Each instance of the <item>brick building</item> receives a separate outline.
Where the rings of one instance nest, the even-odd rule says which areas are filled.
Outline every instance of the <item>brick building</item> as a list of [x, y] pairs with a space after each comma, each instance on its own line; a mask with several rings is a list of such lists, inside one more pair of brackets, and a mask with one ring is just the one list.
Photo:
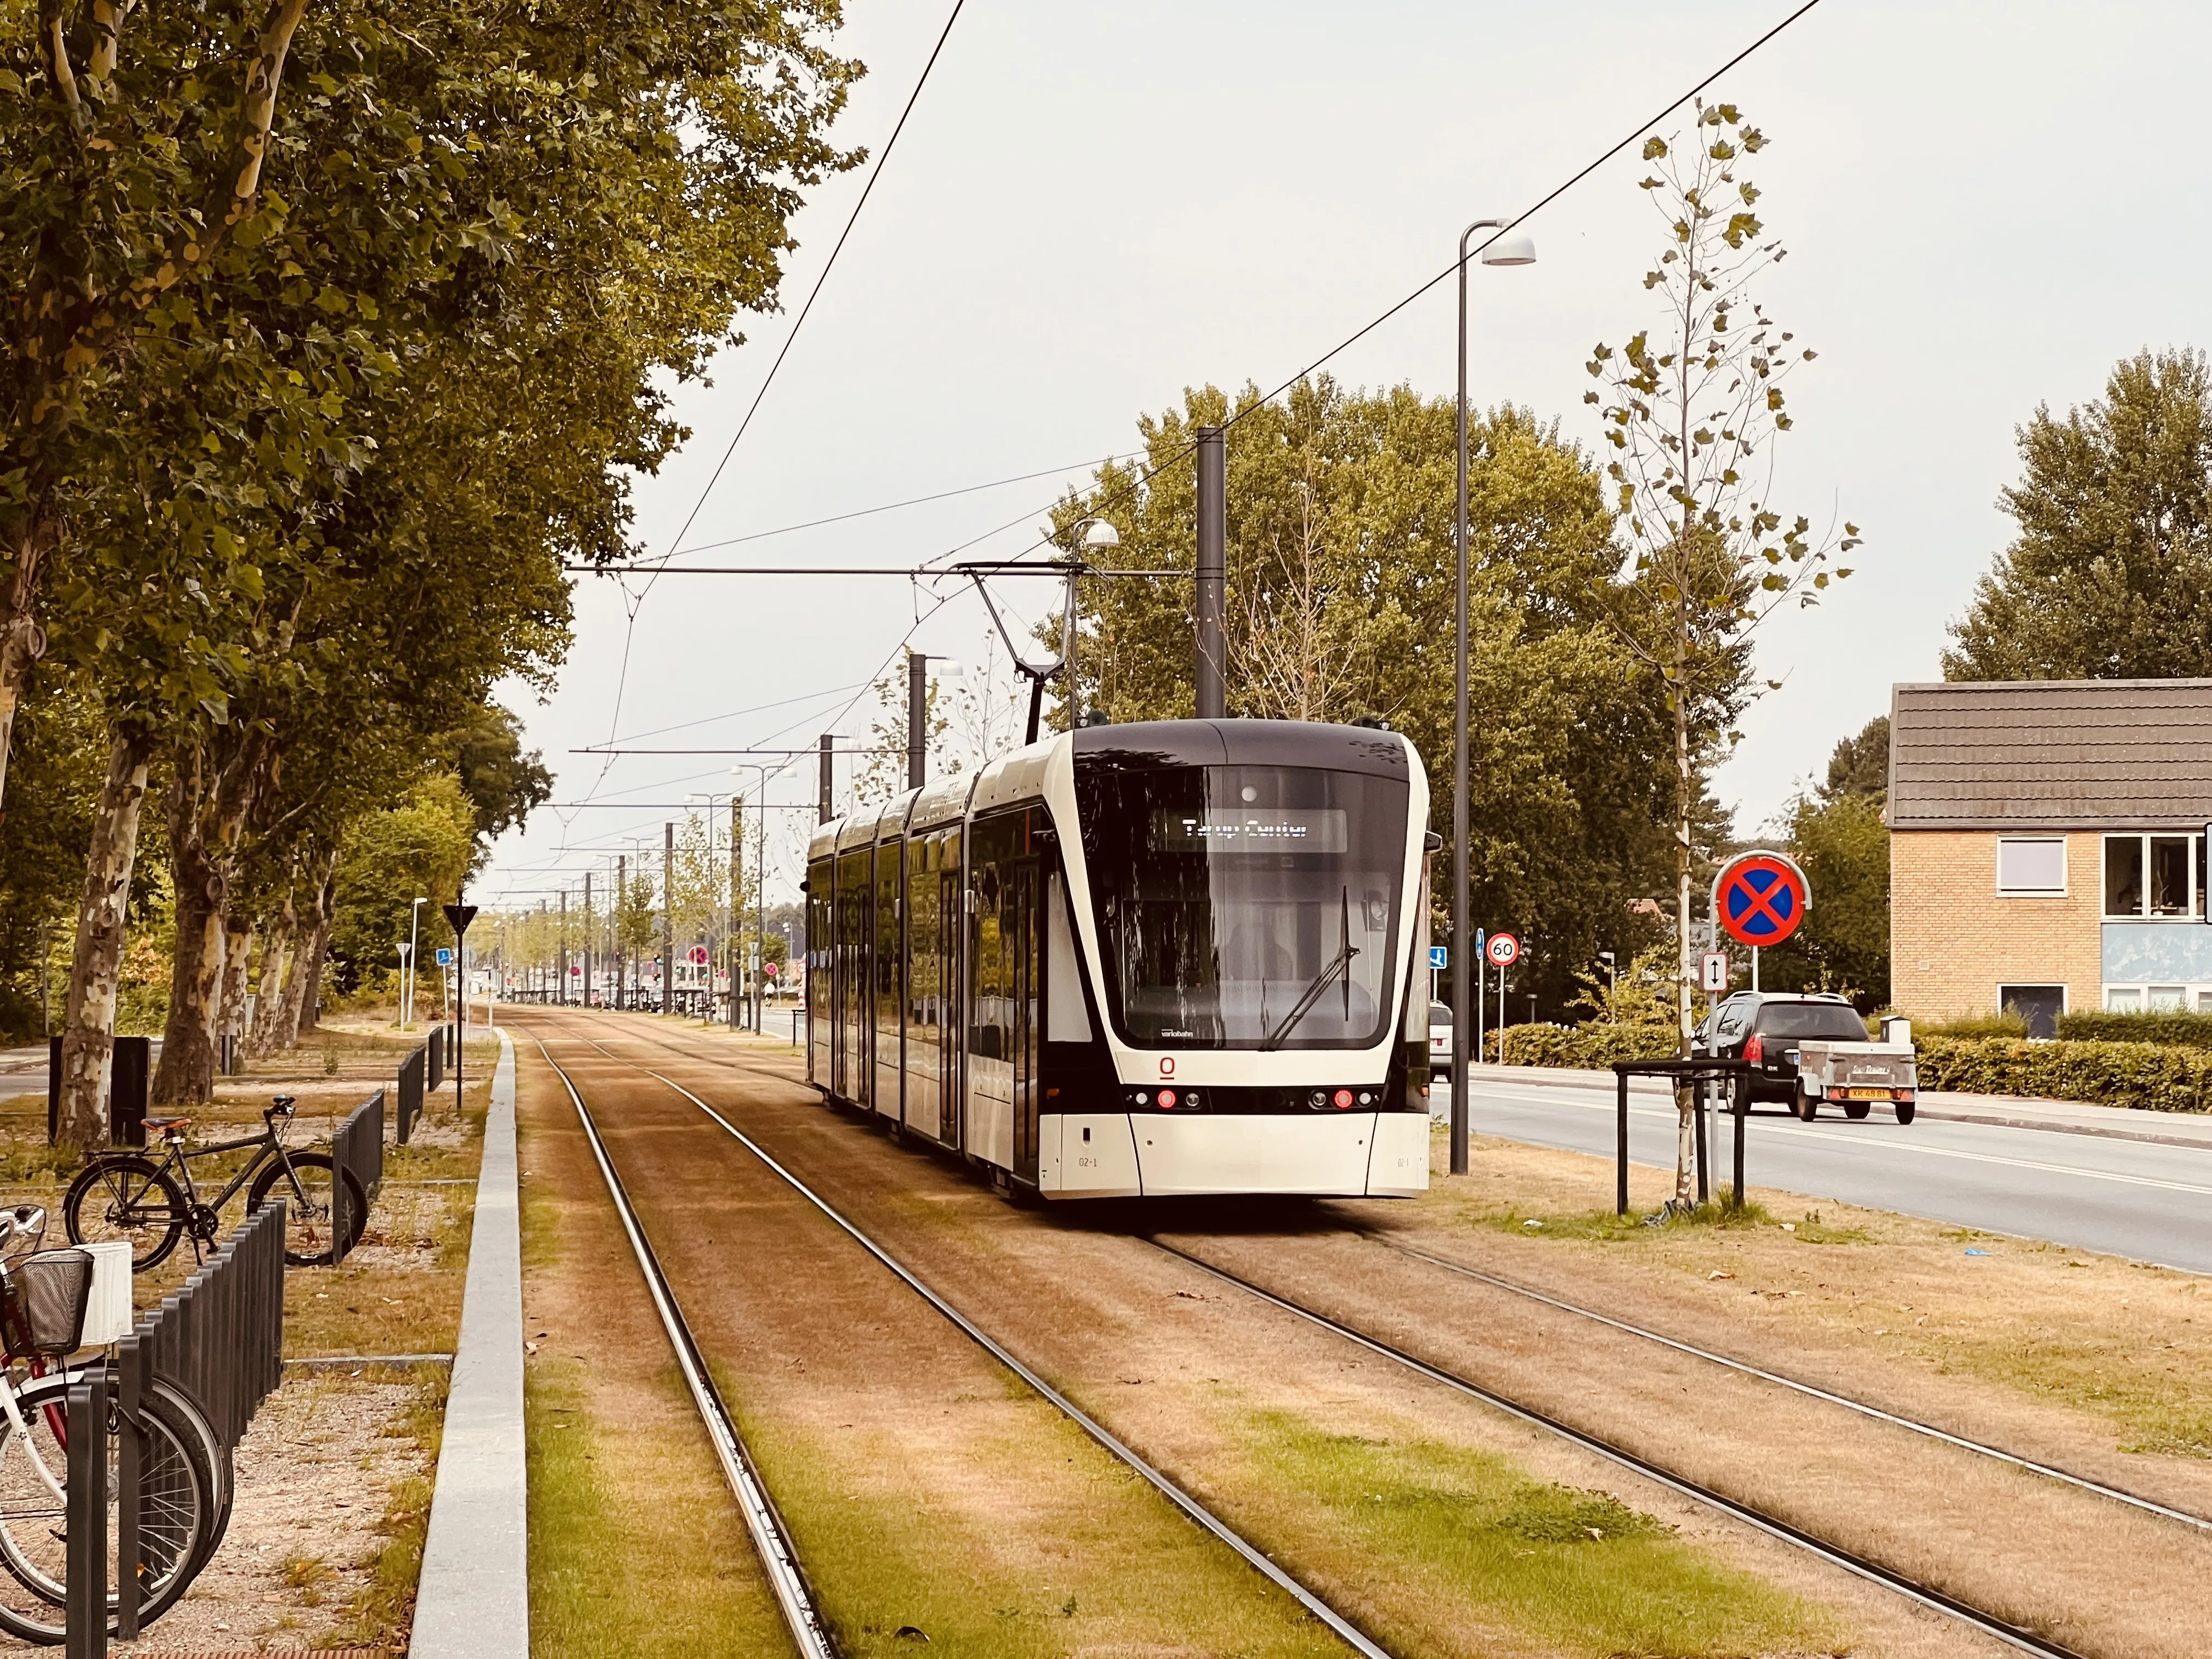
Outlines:
[[2212, 679], [1905, 684], [1893, 688], [1887, 815], [1891, 833], [1893, 999], [1904, 1011], [1932, 1019], [2014, 1006], [2045, 1036], [2059, 1012], [2098, 1008], [2212, 1008], [2212, 927], [2205, 925], [2206, 824], [2212, 820]]

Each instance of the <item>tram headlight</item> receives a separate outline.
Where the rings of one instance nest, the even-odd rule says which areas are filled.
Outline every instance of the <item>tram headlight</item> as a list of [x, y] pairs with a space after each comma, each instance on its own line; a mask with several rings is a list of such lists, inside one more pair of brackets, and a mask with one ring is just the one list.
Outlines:
[[1316, 1090], [1310, 1094], [1309, 1103], [1311, 1107], [1318, 1109], [1326, 1107], [1329, 1102], [1326, 1091]]

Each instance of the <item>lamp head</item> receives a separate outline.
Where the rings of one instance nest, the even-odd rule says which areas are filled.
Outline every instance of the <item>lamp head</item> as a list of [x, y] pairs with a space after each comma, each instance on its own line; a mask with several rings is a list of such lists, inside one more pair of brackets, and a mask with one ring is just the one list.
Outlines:
[[1101, 519], [1092, 519], [1086, 521], [1083, 534], [1081, 544], [1085, 551], [1116, 548], [1121, 544], [1118, 532], [1111, 524]]
[[1534, 264], [1536, 258], [1533, 240], [1525, 234], [1516, 232], [1498, 237], [1489, 244], [1480, 253], [1480, 263], [1486, 266], [1516, 266]]

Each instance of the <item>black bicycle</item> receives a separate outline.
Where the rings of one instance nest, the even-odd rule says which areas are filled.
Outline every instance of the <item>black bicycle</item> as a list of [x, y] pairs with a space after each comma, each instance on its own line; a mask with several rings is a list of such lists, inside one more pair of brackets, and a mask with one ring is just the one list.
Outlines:
[[[287, 1202], [286, 1261], [296, 1266], [327, 1265], [339, 1254], [334, 1199], [343, 1190], [349, 1249], [365, 1228], [369, 1206], [357, 1177], [324, 1152], [289, 1151], [278, 1125], [289, 1125], [296, 1112], [295, 1097], [279, 1095], [264, 1112], [262, 1134], [186, 1151], [187, 1117], [147, 1117], [145, 1128], [161, 1133], [164, 1153], [159, 1161], [141, 1153], [100, 1153], [76, 1179], [64, 1199], [64, 1214], [72, 1243], [127, 1239], [132, 1245], [134, 1270], [148, 1270], [163, 1262], [186, 1235], [193, 1240], [196, 1255], [217, 1238], [222, 1209], [251, 1182], [246, 1206], [251, 1213], [275, 1196]], [[203, 1201], [191, 1175], [190, 1163], [250, 1148], [257, 1152], [210, 1201]]]

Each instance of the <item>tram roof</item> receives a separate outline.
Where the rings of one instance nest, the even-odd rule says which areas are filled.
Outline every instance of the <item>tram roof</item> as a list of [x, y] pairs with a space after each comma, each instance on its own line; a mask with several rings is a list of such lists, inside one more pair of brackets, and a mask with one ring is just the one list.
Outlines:
[[1307, 767], [1407, 780], [1419, 761], [1408, 739], [1400, 733], [1375, 728], [1273, 720], [1237, 719], [1139, 722], [1087, 727], [1049, 737], [1000, 757], [978, 772], [946, 775], [876, 806], [865, 807], [817, 827], [809, 843], [809, 860], [880, 841], [884, 836], [958, 820], [969, 811], [1038, 795], [1053, 753], [1072, 742], [1076, 760], [1086, 769], [1128, 769], [1231, 764]]

